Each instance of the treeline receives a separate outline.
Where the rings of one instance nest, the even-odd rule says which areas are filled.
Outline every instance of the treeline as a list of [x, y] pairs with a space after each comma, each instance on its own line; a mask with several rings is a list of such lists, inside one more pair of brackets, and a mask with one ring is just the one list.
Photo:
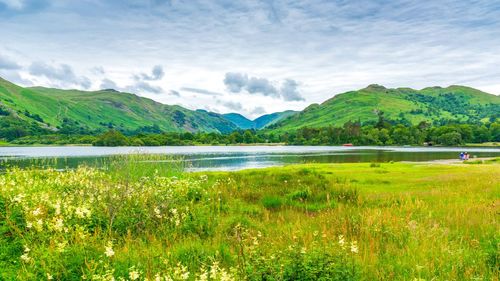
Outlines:
[[[99, 146], [150, 146], [181, 145], [218, 145], [279, 143], [293, 145], [340, 145], [348, 143], [355, 145], [421, 145], [425, 144], [454, 146], [469, 143], [500, 142], [500, 122], [494, 119], [487, 123], [465, 124], [450, 122], [443, 122], [430, 124], [425, 122], [415, 125], [399, 120], [393, 121], [385, 120], [381, 113], [377, 122], [366, 123], [356, 122], [347, 122], [342, 127], [304, 128], [293, 131], [281, 133], [269, 130], [256, 131], [252, 130], [235, 131], [228, 134], [213, 133], [163, 132], [156, 126], [142, 127], [134, 131], [122, 131], [112, 128], [104, 132], [89, 132], [78, 128], [78, 125], [70, 121], [64, 122], [57, 132], [47, 129], [42, 129], [31, 123], [8, 116], [1, 118], [0, 137], [13, 144], [25, 145], [36, 144], [52, 144], [56, 145], [73, 144], [85, 144]], [[7, 118], [13, 118], [7, 122]]]
[[454, 146], [469, 143], [500, 142], [500, 123], [496, 122], [483, 125], [455, 124], [434, 127], [424, 122], [416, 126], [411, 126], [384, 124], [380, 126], [363, 126], [358, 122], [349, 122], [341, 127], [311, 128], [302, 128], [295, 132], [288, 132], [281, 134], [249, 130], [232, 132], [231, 134], [205, 133], [199, 133], [193, 134], [188, 132], [182, 133], [142, 134], [127, 137], [118, 131], [112, 130], [97, 137], [93, 144], [97, 146], [153, 146], [176, 145], [191, 145], [204, 144], [219, 145], [268, 143], [281, 143], [293, 145], [339, 145], [349, 143], [356, 145], [439, 145]]

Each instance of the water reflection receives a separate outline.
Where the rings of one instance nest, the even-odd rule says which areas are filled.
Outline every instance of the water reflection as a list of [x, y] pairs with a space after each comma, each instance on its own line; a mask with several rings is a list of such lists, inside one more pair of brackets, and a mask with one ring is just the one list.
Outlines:
[[467, 151], [475, 157], [489, 157], [500, 156], [500, 149], [496, 148], [435, 148], [413, 147], [363, 147], [295, 146], [234, 146], [226, 147], [195, 146], [191, 147], [158, 147], [138, 148], [120, 147], [116, 148], [80, 147], [0, 147], [0, 168], [4, 169], [9, 166], [27, 166], [52, 167], [60, 169], [73, 168], [83, 164], [95, 166], [100, 166], [113, 155], [142, 152], [146, 153], [172, 155], [176, 158], [182, 158], [188, 170], [194, 171], [207, 170], [235, 170], [303, 163], [336, 163], [410, 161], [427, 161], [441, 159], [458, 159], [459, 151]]

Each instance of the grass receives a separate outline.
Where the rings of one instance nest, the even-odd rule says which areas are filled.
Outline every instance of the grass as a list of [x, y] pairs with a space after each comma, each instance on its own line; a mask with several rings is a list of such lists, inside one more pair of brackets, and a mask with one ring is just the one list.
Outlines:
[[466, 144], [466, 146], [475, 147], [496, 147], [500, 146], [500, 143], [496, 142], [486, 142], [484, 143], [474, 143]]
[[118, 158], [101, 170], [85, 167], [63, 172], [49, 169], [12, 169], [0, 176], [0, 280], [39, 280], [51, 277], [56, 280], [110, 280], [122, 278], [128, 280], [491, 280], [499, 280], [499, 242], [498, 205], [500, 201], [499, 161], [486, 161], [480, 165], [453, 165], [386, 163], [375, 165], [369, 163], [349, 164], [311, 164], [235, 172], [184, 173], [175, 161], [166, 161], [159, 156], [132, 156], [132, 158]]
[[23, 114], [26, 110], [33, 114], [37, 114], [47, 123], [54, 127], [63, 125], [65, 118], [90, 129], [98, 129], [107, 130], [110, 122], [114, 127], [132, 131], [147, 125], [159, 124], [160, 129], [171, 132], [183, 132], [189, 130], [208, 132], [219, 132], [226, 133], [231, 131], [235, 128], [233, 124], [219, 116], [211, 115], [205, 112], [188, 110], [179, 106], [162, 104], [149, 99], [137, 96], [133, 94], [103, 90], [97, 91], [64, 90], [39, 87], [25, 88], [18, 86], [0, 78], [0, 104], [16, 113], [16, 115], [25, 120], [34, 121]]
[[[500, 104], [500, 98], [468, 87], [452, 86], [445, 88], [428, 88], [420, 90], [415, 90], [407, 88], [387, 89], [375, 86], [370, 86], [363, 89], [339, 94], [321, 104], [311, 105], [303, 111], [279, 122], [279, 126], [273, 129], [274, 132], [281, 133], [297, 130], [302, 127], [317, 128], [322, 128], [330, 126], [343, 126], [347, 121], [376, 122], [378, 118], [376, 111], [383, 111], [385, 119], [394, 120], [403, 117], [415, 125], [423, 121], [431, 122], [442, 119], [455, 119], [465, 121], [472, 117], [485, 117], [486, 112], [472, 108], [472, 106], [489, 104], [497, 106]], [[461, 108], [460, 104], [450, 106], [451, 101], [439, 94], [452, 93], [457, 96], [461, 96], [470, 104], [471, 110], [460, 114], [450, 111], [450, 108]], [[419, 100], [409, 100], [409, 94], [417, 94], [429, 98], [437, 98], [441, 103]], [[448, 107], [442, 106], [448, 103]]]

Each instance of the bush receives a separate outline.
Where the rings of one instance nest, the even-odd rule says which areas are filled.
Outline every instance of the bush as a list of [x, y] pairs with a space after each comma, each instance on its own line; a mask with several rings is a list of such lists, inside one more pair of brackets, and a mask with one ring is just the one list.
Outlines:
[[121, 132], [115, 130], [111, 130], [99, 136], [93, 143], [94, 146], [125, 146], [129, 145], [129, 141], [127, 137], [122, 134]]
[[261, 202], [264, 207], [269, 210], [277, 210], [281, 208], [283, 204], [283, 200], [281, 198], [272, 196], [267, 196], [263, 198]]

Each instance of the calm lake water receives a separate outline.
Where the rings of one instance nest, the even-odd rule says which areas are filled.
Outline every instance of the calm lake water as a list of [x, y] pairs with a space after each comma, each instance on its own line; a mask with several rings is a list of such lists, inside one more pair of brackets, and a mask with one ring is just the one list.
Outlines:
[[457, 159], [460, 152], [464, 150], [477, 157], [489, 157], [500, 156], [500, 148], [469, 148], [423, 147], [355, 147], [323, 146], [193, 146], [147, 147], [79, 147], [66, 146], [62, 147], [0, 147], [0, 170], [8, 166], [20, 166], [41, 165], [45, 163], [44, 159], [57, 159], [57, 161], [50, 161], [50, 165], [60, 169], [76, 167], [83, 163], [94, 165], [110, 156], [137, 153], [162, 154], [182, 158], [189, 170], [193, 171], [206, 170], [235, 170], [303, 163], [331, 163], [364, 162], [413, 161], [425, 161], [443, 159]]

